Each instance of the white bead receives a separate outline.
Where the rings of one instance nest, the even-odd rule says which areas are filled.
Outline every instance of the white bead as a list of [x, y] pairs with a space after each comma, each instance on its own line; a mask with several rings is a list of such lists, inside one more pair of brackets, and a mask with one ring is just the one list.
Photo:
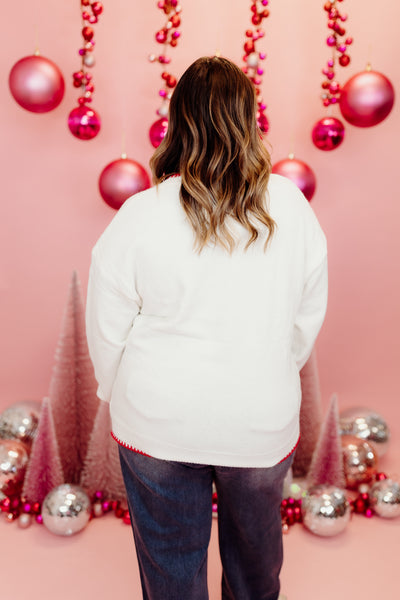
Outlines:
[[247, 65], [254, 68], [258, 66], [259, 60], [259, 58], [258, 53], [254, 52], [250, 54], [249, 54], [247, 58]]

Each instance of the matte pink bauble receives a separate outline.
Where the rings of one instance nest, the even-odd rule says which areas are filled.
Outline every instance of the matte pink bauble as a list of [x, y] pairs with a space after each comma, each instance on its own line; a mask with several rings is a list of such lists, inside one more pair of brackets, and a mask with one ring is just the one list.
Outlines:
[[326, 117], [316, 122], [312, 131], [312, 141], [317, 148], [325, 151], [329, 151], [335, 149], [343, 142], [345, 131], [344, 125], [339, 119], [332, 117]]
[[153, 123], [154, 124], [150, 127], [149, 134], [150, 140], [153, 146], [157, 148], [165, 137], [168, 127], [168, 120], [166, 117], [162, 117]]
[[293, 181], [300, 189], [309, 202], [315, 193], [316, 185], [316, 178], [314, 173], [310, 167], [303, 161], [290, 157], [280, 161], [273, 165], [272, 172], [286, 177]]
[[103, 170], [99, 179], [99, 189], [102, 197], [109, 206], [117, 210], [122, 206], [126, 199], [133, 195], [150, 187], [150, 179], [146, 171], [140, 164], [133, 160], [126, 158], [122, 158], [109, 163]]
[[71, 132], [77, 138], [84, 140], [89, 140], [95, 137], [100, 130], [101, 123], [99, 115], [91, 108], [82, 104], [71, 111], [68, 118], [68, 125]]
[[360, 127], [371, 127], [381, 122], [389, 115], [394, 103], [394, 90], [393, 86], [387, 77], [377, 71], [367, 70], [350, 78], [344, 86], [342, 90], [339, 104], [342, 115], [350, 124]]
[[41, 113], [49, 112], [58, 106], [63, 98], [65, 86], [63, 75], [57, 65], [48, 59], [38, 55], [33, 55], [20, 59], [13, 67], [9, 75], [9, 87], [12, 95], [19, 105], [30, 112]]

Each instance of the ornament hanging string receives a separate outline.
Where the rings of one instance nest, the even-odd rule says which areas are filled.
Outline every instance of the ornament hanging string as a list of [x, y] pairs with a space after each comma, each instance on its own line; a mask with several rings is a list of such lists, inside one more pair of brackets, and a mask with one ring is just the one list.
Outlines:
[[76, 137], [83, 140], [88, 140], [94, 138], [100, 130], [101, 123], [99, 115], [91, 108], [86, 105], [91, 103], [94, 90], [93, 79], [92, 73], [88, 69], [92, 68], [95, 64], [93, 53], [95, 45], [93, 25], [97, 24], [99, 16], [103, 13], [103, 6], [101, 2], [89, 0], [81, 0], [82, 33], [82, 46], [79, 50], [78, 53], [81, 58], [81, 68], [73, 73], [73, 86], [76, 88], [81, 88], [81, 94], [78, 99], [78, 107], [72, 110], [69, 116], [68, 123], [71, 133]]
[[268, 8], [269, 0], [253, 0], [251, 7], [251, 27], [245, 31], [245, 41], [243, 48], [245, 53], [243, 57], [244, 65], [242, 69], [255, 87], [258, 107], [257, 116], [258, 125], [263, 134], [267, 133], [269, 128], [269, 123], [265, 111], [267, 107], [263, 100], [261, 90], [263, 69], [259, 62], [265, 60], [267, 54], [257, 51], [257, 41], [264, 37], [265, 32], [261, 26], [264, 19], [268, 18], [270, 13]]
[[166, 18], [164, 26], [156, 32], [155, 37], [157, 43], [163, 46], [163, 50], [159, 55], [155, 54], [149, 55], [148, 60], [152, 63], [158, 62], [163, 68], [161, 75], [162, 84], [158, 94], [162, 99], [161, 106], [156, 110], [157, 114], [160, 118], [151, 126], [149, 133], [151, 143], [154, 147], [158, 147], [165, 135], [168, 125], [167, 119], [169, 102], [174, 88], [176, 86], [177, 80], [175, 76], [165, 69], [165, 65], [170, 63], [171, 59], [168, 55], [168, 50], [177, 46], [181, 34], [179, 30], [181, 23], [181, 13], [182, 9], [177, 0], [160, 0], [157, 4], [158, 9], [162, 10]]

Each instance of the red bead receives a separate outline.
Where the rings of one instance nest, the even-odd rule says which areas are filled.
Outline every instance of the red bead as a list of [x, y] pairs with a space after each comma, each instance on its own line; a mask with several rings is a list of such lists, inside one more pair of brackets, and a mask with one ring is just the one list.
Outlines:
[[268, 17], [270, 13], [271, 12], [267, 9], [264, 9], [262, 13], [262, 17], [264, 18], [268, 18]]
[[350, 62], [350, 56], [346, 54], [344, 54], [339, 57], [339, 64], [344, 67], [345, 66], [347, 66]]
[[330, 2], [326, 2], [324, 5], [324, 10], [328, 12], [330, 11], [332, 7], [332, 3]]
[[93, 12], [96, 16], [100, 15], [103, 11], [103, 6], [101, 2], [94, 2], [91, 6]]
[[254, 52], [255, 49], [254, 42], [249, 40], [250, 41], [246, 41], [243, 47], [246, 54], [250, 54], [250, 53]]
[[93, 15], [91, 16], [90, 16], [88, 20], [90, 22], [88, 23], [94, 24], [98, 22], [98, 20], [97, 16]]
[[175, 15], [170, 18], [170, 22], [171, 22], [174, 28], [176, 28], [180, 25], [181, 21], [179, 16], [177, 15]]
[[261, 23], [262, 19], [258, 14], [254, 14], [251, 20], [254, 25], [259, 25]]
[[93, 38], [94, 34], [94, 30], [90, 27], [87, 26], [82, 29], [82, 36], [83, 36], [85, 40], [89, 41]]
[[173, 38], [172, 40], [171, 38], [170, 45], [170, 46], [175, 47], [177, 46], [178, 40]]
[[252, 30], [246, 30], [245, 35], [247, 36], [245, 37], [253, 38], [253, 34]]
[[171, 88], [174, 88], [176, 86], [177, 82], [176, 78], [174, 76], [170, 75], [167, 79], [166, 82], [167, 86]]
[[88, 20], [90, 16], [90, 13], [86, 11], [83, 11], [82, 13], [82, 17], [84, 20]]
[[165, 30], [160, 30], [156, 33], [155, 37], [157, 42], [160, 43], [165, 43], [167, 38], [167, 34]]

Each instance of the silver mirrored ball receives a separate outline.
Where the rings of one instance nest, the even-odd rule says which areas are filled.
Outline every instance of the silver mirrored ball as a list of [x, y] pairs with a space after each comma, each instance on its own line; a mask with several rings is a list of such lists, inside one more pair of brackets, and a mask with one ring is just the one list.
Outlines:
[[316, 535], [328, 537], [336, 535], [342, 532], [346, 527], [350, 519], [351, 511], [350, 505], [345, 491], [335, 486], [323, 485], [311, 487], [303, 499], [302, 508], [303, 523], [306, 528]]
[[42, 507], [42, 516], [44, 525], [53, 533], [57, 535], [68, 536], [72, 535], [82, 530], [87, 524], [89, 520], [91, 511], [91, 505], [89, 497], [83, 489], [76, 485], [70, 484], [62, 484], [48, 493], [43, 502]]

